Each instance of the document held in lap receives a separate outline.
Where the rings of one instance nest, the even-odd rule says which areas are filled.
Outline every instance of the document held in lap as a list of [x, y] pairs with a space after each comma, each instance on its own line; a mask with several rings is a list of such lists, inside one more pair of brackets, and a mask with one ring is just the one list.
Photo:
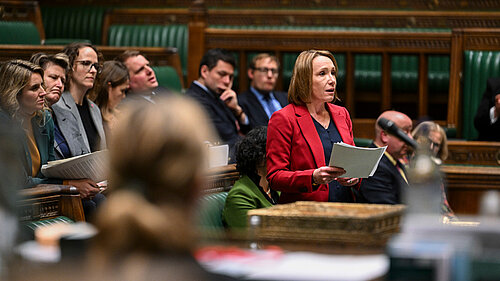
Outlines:
[[97, 182], [105, 181], [108, 157], [108, 150], [103, 150], [91, 153], [54, 161], [49, 161], [47, 164], [43, 165], [41, 171], [44, 176], [49, 178], [70, 179], [82, 179], [87, 178]]
[[388, 146], [377, 148], [372, 148], [358, 147], [343, 143], [334, 143], [332, 150], [329, 166], [334, 166], [343, 168], [347, 172], [339, 177], [358, 178], [367, 178], [373, 175], [377, 168], [380, 160], [385, 151]]

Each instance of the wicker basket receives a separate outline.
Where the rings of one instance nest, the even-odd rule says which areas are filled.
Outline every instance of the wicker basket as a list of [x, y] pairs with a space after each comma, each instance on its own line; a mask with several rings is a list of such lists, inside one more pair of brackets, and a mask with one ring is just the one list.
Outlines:
[[[351, 244], [381, 246], [386, 244], [388, 238], [399, 230], [400, 219], [405, 207], [400, 205], [360, 204], [320, 202], [298, 202], [294, 203], [274, 206], [270, 208], [252, 210], [248, 212], [248, 218], [251, 231], [258, 240], [268, 240], [322, 243], [339, 242], [343, 244]], [[260, 217], [256, 221], [252, 216]]]

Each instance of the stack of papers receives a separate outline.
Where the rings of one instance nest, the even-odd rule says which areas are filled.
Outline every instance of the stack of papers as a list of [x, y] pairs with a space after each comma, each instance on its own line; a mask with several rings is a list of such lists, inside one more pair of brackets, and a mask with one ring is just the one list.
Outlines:
[[373, 175], [377, 168], [379, 162], [387, 147], [373, 148], [358, 147], [340, 142], [333, 145], [329, 166], [341, 167], [347, 172], [339, 177], [354, 178], [367, 178]]
[[71, 179], [83, 179], [87, 178], [96, 182], [100, 182], [106, 179], [108, 150], [104, 150], [102, 151], [98, 151], [91, 153], [60, 160], [50, 161], [46, 164], [42, 166], [41, 171], [44, 176], [48, 178]]

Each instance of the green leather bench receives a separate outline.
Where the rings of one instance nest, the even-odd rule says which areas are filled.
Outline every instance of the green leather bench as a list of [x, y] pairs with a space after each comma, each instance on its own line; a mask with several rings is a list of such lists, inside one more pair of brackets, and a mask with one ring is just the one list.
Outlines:
[[198, 224], [201, 229], [209, 231], [214, 230], [220, 230], [224, 228], [222, 221], [222, 211], [224, 207], [228, 192], [220, 192], [218, 193], [214, 193], [206, 194], [201, 197], [199, 201], [199, 205], [197, 213]]
[[462, 137], [468, 140], [474, 140], [478, 138], [478, 133], [474, 127], [474, 118], [483, 94], [486, 89], [486, 82], [489, 77], [500, 77], [500, 52], [496, 51], [464, 51], [464, 58], [463, 86], [462, 99], [463, 110], [462, 119]]
[[62, 44], [62, 45], [77, 41], [82, 42], [90, 42], [93, 44], [97, 45], [101, 44], [102, 28], [104, 16], [107, 7], [103, 6], [41, 6], [41, 9], [46, 38], [45, 44], [50, 45]]
[[[391, 57], [391, 64], [392, 70], [391, 74], [392, 86], [393, 91], [400, 92], [416, 92], [418, 88], [418, 57], [406, 55], [395, 55]], [[355, 70], [356, 90], [365, 91], [379, 90], [381, 87], [381, 80], [382, 58], [380, 55], [365, 54], [356, 54], [354, 58], [355, 62]], [[210, 28], [246, 29], [269, 30], [323, 30], [327, 31], [332, 30], [361, 31], [377, 31], [396, 32], [400, 31], [409, 32], [449, 32], [449, 29], [399, 28], [362, 28], [354, 27], [348, 28], [344, 27], [326, 26], [321, 27], [315, 26], [258, 26], [254, 25], [242, 26], [211, 25]], [[429, 56], [428, 66], [429, 92], [447, 92], [449, 84], [449, 56], [445, 55], [439, 56]], [[284, 90], [288, 88], [296, 58], [299, 53], [283, 53], [283, 82]], [[338, 80], [339, 90], [342, 90], [345, 85], [345, 71], [346, 59], [344, 54], [340, 53], [334, 53], [339, 67]], [[235, 82], [238, 78], [235, 74]]]
[[134, 46], [157, 47], [176, 47], [179, 53], [184, 76], [187, 76], [187, 59], [188, 37], [188, 30], [187, 25], [111, 25], [108, 31], [108, 46]]
[[177, 72], [174, 67], [168, 66], [152, 66], [152, 68], [155, 72], [157, 80], [160, 86], [168, 89], [173, 90], [179, 93], [182, 93], [182, 86], [180, 78], [177, 73]]
[[0, 21], [0, 44], [15, 44], [36, 45], [40, 45], [41, 43], [39, 32], [36, 26], [32, 22], [28, 21]]

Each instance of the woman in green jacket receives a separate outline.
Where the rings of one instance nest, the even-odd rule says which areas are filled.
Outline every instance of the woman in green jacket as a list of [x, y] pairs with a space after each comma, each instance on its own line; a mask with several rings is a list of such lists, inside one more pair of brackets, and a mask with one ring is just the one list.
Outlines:
[[249, 210], [273, 206], [278, 200], [279, 194], [275, 191], [270, 189], [266, 177], [267, 172], [266, 167], [266, 149], [267, 127], [258, 127], [249, 132], [244, 139], [243, 138], [237, 146], [236, 156], [237, 168], [241, 177], [234, 185], [228, 194], [222, 216], [223, 222], [226, 227], [233, 228], [242, 228], [247, 226], [247, 213]]

